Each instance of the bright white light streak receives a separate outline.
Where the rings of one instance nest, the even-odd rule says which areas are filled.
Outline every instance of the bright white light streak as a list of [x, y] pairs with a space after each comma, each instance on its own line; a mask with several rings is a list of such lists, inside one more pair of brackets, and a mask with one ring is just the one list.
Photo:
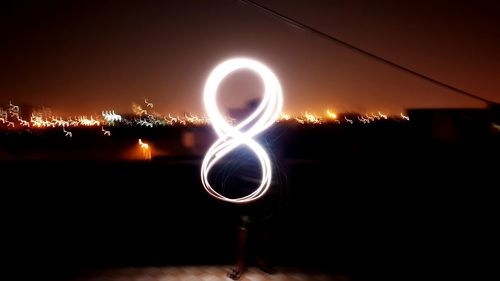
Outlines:
[[[252, 138], [272, 125], [277, 119], [281, 112], [283, 104], [282, 91], [279, 81], [272, 71], [265, 65], [255, 60], [244, 58], [234, 58], [226, 61], [218, 65], [211, 73], [206, 82], [204, 90], [204, 102], [206, 110], [214, 129], [220, 138], [212, 145], [206, 154], [201, 167], [201, 178], [204, 188], [209, 194], [217, 199], [233, 203], [244, 203], [253, 201], [259, 198], [265, 194], [270, 186], [272, 177], [271, 163], [269, 157], [263, 148]], [[228, 198], [222, 195], [213, 189], [208, 180], [208, 175], [211, 168], [222, 158], [231, 151], [241, 145], [246, 145], [254, 152], [260, 162], [262, 173], [261, 183], [251, 194], [238, 198]], [[241, 69], [246, 69], [254, 71], [260, 76], [264, 83], [264, 94], [261, 103], [253, 113], [237, 125], [233, 126], [226, 121], [219, 110], [216, 101], [217, 90], [224, 78], [233, 72]], [[239, 131], [250, 124], [253, 124], [245, 131]]]
[[364, 124], [369, 123], [371, 122], [369, 120], [364, 118], [365, 117], [359, 116], [358, 115], [358, 120]]
[[122, 117], [114, 112], [114, 111], [104, 111], [103, 110], [102, 115], [106, 122], [110, 123], [113, 122], [118, 121], [122, 121]]
[[409, 117], [404, 115], [405, 114], [401, 113], [400, 114], [402, 118], [403, 119], [407, 121], [409, 121]]
[[108, 130], [105, 130], [102, 126], [101, 128], [104, 136], [110, 136], [111, 134], [112, 133]]
[[65, 132], [65, 136], [68, 137], [72, 138], [72, 132], [68, 131], [65, 130], [65, 127], [63, 127], [63, 132]]
[[136, 124], [141, 125], [139, 126], [144, 126], [153, 128], [153, 124], [145, 120], [143, 120], [140, 118], [138, 122], [136, 119]]
[[351, 124], [353, 124], [353, 120], [349, 119], [348, 118], [344, 116], [344, 119]]

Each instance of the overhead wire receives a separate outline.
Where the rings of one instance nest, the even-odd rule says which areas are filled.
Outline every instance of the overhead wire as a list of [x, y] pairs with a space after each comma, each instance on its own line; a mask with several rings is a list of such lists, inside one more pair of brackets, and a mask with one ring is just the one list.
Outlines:
[[309, 32], [345, 47], [390, 66], [437, 85], [445, 88], [454, 92], [468, 97], [477, 100], [487, 103], [488, 105], [495, 104], [492, 101], [456, 87], [438, 80], [429, 76], [416, 71], [397, 63], [356, 46], [334, 36], [328, 34], [281, 13], [251, 0], [237, 0], [240, 2], [254, 7], [298, 29]]

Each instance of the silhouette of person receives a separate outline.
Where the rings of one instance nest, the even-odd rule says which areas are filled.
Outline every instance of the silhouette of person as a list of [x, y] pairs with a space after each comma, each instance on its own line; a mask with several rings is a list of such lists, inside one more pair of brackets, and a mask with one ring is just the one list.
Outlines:
[[[269, 189], [265, 195], [255, 201], [245, 204], [233, 205], [229, 207], [234, 216], [235, 215], [239, 223], [238, 230], [238, 250], [237, 261], [235, 265], [228, 273], [228, 277], [234, 280], [239, 280], [247, 269], [248, 262], [269, 274], [276, 273], [273, 265], [274, 259], [274, 237], [277, 231], [276, 227], [279, 213], [281, 207], [285, 201], [283, 196], [286, 185], [283, 175], [278, 169], [274, 169], [273, 174], [273, 181]], [[260, 183], [259, 167], [252, 165], [245, 161], [241, 161], [244, 163], [242, 169], [239, 169], [237, 184], [239, 192], [242, 192], [238, 196], [250, 194]]]
[[[273, 274], [275, 270], [270, 262], [270, 247], [272, 246], [270, 236], [269, 238], [270, 233], [265, 229], [255, 227], [252, 231], [256, 235], [254, 243], [256, 246], [254, 257], [255, 257], [255, 263], [260, 269], [269, 274]], [[243, 222], [239, 229], [238, 238], [238, 258], [235, 267], [231, 268], [228, 273], [228, 277], [234, 280], [239, 280], [247, 268], [247, 255], [249, 235], [248, 224], [249, 223], [244, 221], [249, 218], [246, 217], [242, 217]]]
[[[238, 232], [238, 255], [236, 264], [228, 273], [228, 277], [237, 281], [247, 269], [247, 259], [250, 255], [254, 264], [263, 271], [270, 274], [276, 272], [272, 264], [274, 248], [273, 238], [276, 231], [275, 227], [279, 208], [285, 202], [284, 198], [286, 187], [286, 178], [278, 165], [274, 162], [273, 169], [273, 179], [270, 187], [264, 196], [252, 202], [245, 204], [231, 204], [228, 209], [233, 213], [239, 223]], [[225, 176], [219, 178], [223, 186], [238, 187], [231, 190], [223, 188], [226, 197], [235, 198], [245, 196], [253, 192], [261, 182], [260, 166], [253, 152], [244, 146], [236, 151], [230, 153], [234, 155], [224, 157], [226, 162], [222, 174], [237, 174], [230, 180]], [[257, 109], [262, 98], [255, 98], [248, 101], [245, 107], [241, 108], [230, 109], [230, 115], [240, 122]], [[268, 154], [279, 152], [281, 149], [267, 147]], [[267, 138], [259, 142], [266, 147], [268, 143]], [[268, 137], [273, 135], [272, 130], [265, 133]], [[272, 160], [276, 160], [276, 154], [269, 156]], [[280, 136], [279, 131], [275, 139]]]

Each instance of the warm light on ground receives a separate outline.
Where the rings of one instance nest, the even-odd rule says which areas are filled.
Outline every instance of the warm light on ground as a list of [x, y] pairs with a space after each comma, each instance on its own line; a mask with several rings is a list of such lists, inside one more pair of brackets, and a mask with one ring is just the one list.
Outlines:
[[138, 143], [143, 154], [144, 160], [151, 160], [152, 156], [151, 154], [151, 150], [148, 144], [141, 141], [143, 140], [139, 139], [138, 142]]

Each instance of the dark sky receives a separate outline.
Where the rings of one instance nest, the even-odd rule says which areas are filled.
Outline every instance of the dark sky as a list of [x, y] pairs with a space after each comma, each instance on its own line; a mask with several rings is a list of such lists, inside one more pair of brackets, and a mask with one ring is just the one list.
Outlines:
[[[31, 2], [10, 0], [1, 3], [0, 80], [0, 103], [5, 104], [11, 99], [15, 102], [49, 106], [60, 114], [98, 113], [102, 110], [130, 111], [132, 101], [140, 102], [146, 97], [152, 100], [160, 113], [189, 111], [203, 113], [202, 90], [204, 82], [211, 69], [224, 59], [236, 56], [252, 57], [260, 60], [272, 68], [280, 79], [284, 90], [286, 111], [324, 111], [327, 107], [339, 111], [381, 111], [396, 113], [406, 108], [421, 107], [476, 107], [484, 104], [458, 95], [311, 34], [289, 26], [253, 8], [233, 0], [123, 1], [41, 1]], [[258, 2], [368, 51], [485, 98], [500, 102], [500, 1], [395, 1], [315, 0], [311, 1], [259, 0]], [[261, 84], [254, 74], [242, 71], [236, 74], [222, 86], [222, 99], [230, 106], [243, 105], [250, 97], [260, 95]]]

